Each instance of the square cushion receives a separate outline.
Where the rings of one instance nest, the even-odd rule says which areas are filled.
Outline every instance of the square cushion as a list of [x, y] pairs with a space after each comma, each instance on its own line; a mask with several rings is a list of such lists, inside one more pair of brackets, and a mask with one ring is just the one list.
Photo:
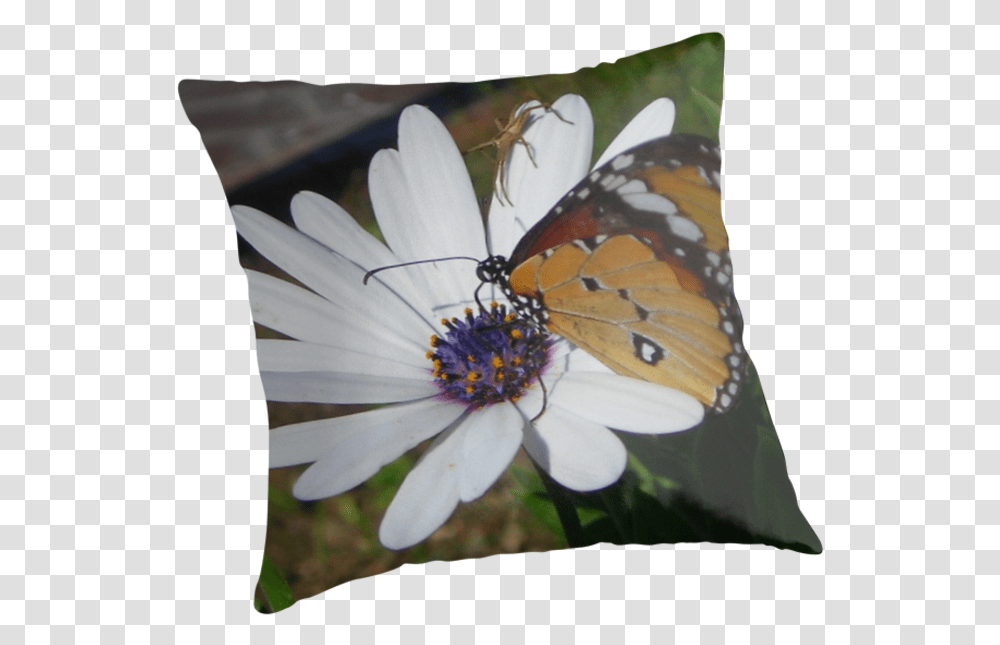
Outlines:
[[269, 406], [271, 470], [267, 540], [257, 607], [272, 612], [338, 584], [415, 563], [610, 543], [736, 542], [765, 544], [812, 554], [823, 548], [799, 509], [757, 374], [742, 341], [743, 322], [733, 285], [736, 280], [722, 217], [719, 135], [724, 45], [720, 34], [707, 34], [572, 74], [473, 83], [397, 87], [183, 81], [180, 100], [215, 163], [232, 209], [258, 335], [259, 368]]

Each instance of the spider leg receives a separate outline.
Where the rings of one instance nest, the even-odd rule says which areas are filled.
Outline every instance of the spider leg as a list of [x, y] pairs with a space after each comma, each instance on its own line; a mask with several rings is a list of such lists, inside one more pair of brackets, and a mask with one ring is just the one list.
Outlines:
[[524, 147], [533, 165], [537, 168], [537, 164], [534, 159], [531, 150], [530, 146], [523, 136], [519, 135], [515, 141], [515, 143], [521, 143]]
[[466, 150], [466, 154], [470, 153], [474, 151], [482, 149], [496, 144], [495, 140], [491, 140], [480, 144]]
[[551, 105], [546, 104], [547, 109], [555, 114], [559, 119], [565, 123], [572, 125], [574, 122], [569, 121], [562, 116], [559, 111], [551, 107]]
[[[502, 155], [498, 155], [498, 159], [494, 168], [494, 174], [493, 181], [495, 193], [499, 204], [504, 205], [501, 196], [506, 199], [508, 205], [512, 205], [508, 196], [507, 196], [505, 184], [505, 172], [504, 168], [505, 164], [505, 160]], [[495, 190], [499, 184], [499, 191]]]
[[[500, 192], [506, 200], [508, 206], [512, 206], [512, 202], [507, 192], [506, 185], [506, 170], [505, 172], [506, 158], [498, 160], [497, 170], [499, 174], [499, 180]], [[503, 203], [498, 196], [498, 202]]]

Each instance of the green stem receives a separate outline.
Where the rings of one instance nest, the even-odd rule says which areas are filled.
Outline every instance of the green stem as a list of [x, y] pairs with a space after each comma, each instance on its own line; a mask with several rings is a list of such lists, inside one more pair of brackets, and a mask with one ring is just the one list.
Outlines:
[[547, 492], [552, 500], [555, 507], [566, 537], [567, 542], [571, 548], [584, 547], [583, 531], [576, 508], [570, 500], [563, 489], [533, 458], [533, 464], [544, 484]]
[[621, 544], [625, 544], [631, 542], [630, 536], [631, 532], [625, 524], [625, 520], [622, 516], [622, 511], [628, 512], [617, 486], [613, 486], [598, 492], [621, 539]]

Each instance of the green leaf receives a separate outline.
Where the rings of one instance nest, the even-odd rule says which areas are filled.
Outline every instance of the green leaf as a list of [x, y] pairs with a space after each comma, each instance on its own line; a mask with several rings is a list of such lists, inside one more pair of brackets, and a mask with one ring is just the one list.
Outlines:
[[[783, 453], [771, 419], [755, 368], [748, 364], [745, 386], [736, 407], [724, 415], [707, 417], [700, 426], [681, 433], [646, 436], [619, 433], [631, 454], [632, 463], [636, 463], [637, 493], [653, 499], [662, 510], [659, 514], [639, 496], [634, 512], [640, 519], [667, 523], [669, 527], [654, 527], [652, 532], [668, 541], [698, 541], [763, 543], [807, 553], [821, 553], [821, 543], [799, 508], [797, 498], [789, 480]], [[656, 490], [648, 490], [650, 481]], [[634, 531], [641, 532], [637, 523]]]
[[714, 121], [717, 125], [721, 120], [721, 105], [696, 88], [691, 88], [692, 95], [698, 105], [702, 110], [707, 121]]
[[512, 495], [544, 526], [565, 544], [566, 538], [556, 508], [547, 494], [541, 478], [536, 474], [516, 466], [511, 466], [511, 471], [519, 487], [512, 490]]
[[374, 503], [376, 507], [382, 510], [387, 509], [406, 476], [412, 468], [414, 461], [409, 455], [405, 454], [395, 461], [382, 467], [365, 485], [376, 491]]
[[281, 574], [266, 555], [264, 555], [259, 582], [260, 588], [270, 611], [265, 613], [274, 613], [291, 606], [295, 601], [291, 589]]

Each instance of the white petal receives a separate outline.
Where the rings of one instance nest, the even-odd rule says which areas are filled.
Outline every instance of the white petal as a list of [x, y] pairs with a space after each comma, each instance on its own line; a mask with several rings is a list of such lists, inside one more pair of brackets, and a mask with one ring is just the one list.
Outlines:
[[[390, 359], [400, 355], [408, 354], [412, 357], [422, 357], [426, 352], [425, 347], [403, 338], [373, 322], [365, 320], [319, 296], [291, 283], [269, 275], [248, 269], [246, 273], [248, 282], [251, 310], [255, 322], [302, 341], [308, 341], [337, 347], [356, 348]], [[411, 363], [412, 359], [404, 362]]]
[[361, 227], [359, 223], [339, 205], [326, 197], [310, 191], [301, 191], [294, 196], [291, 203], [291, 210], [294, 223], [299, 230], [350, 260], [360, 265], [370, 262], [375, 266], [396, 263], [400, 261], [385, 245]]
[[560, 407], [605, 426], [629, 432], [657, 434], [686, 430], [701, 422], [704, 415], [704, 408], [698, 400], [684, 393], [659, 385], [615, 374], [606, 374], [595, 372], [568, 372], [562, 376], [549, 393], [549, 404]]
[[573, 356], [578, 353], [583, 352], [573, 344], [561, 336], [553, 336], [552, 338], [554, 341], [549, 350], [549, 359], [551, 363], [561, 363], [566, 359]]
[[[463, 157], [451, 136], [439, 119], [427, 108], [418, 105], [409, 107], [401, 114], [399, 128], [399, 148], [410, 185], [416, 188], [417, 207], [424, 213], [432, 215], [435, 226], [434, 240], [443, 251], [479, 257], [483, 257], [486, 252], [482, 220], [476, 198]], [[453, 177], [452, 181], [446, 181], [444, 177]]]
[[464, 439], [462, 460], [460, 466], [459, 497], [462, 502], [469, 502], [481, 497], [509, 466], [522, 442], [525, 420], [515, 406], [506, 404], [492, 406], [470, 416], [461, 429]]
[[599, 167], [606, 163], [619, 154], [644, 142], [671, 134], [675, 119], [676, 111], [673, 101], [668, 98], [660, 98], [652, 102], [631, 120], [629, 124], [620, 132], [600, 157], [594, 167]]
[[[423, 106], [411, 106], [401, 113], [399, 130], [399, 150], [382, 150], [373, 157], [369, 172], [370, 195], [380, 227], [391, 249], [403, 261], [429, 260], [460, 255], [485, 260], [486, 250], [482, 222], [469, 176], [456, 145], [440, 121]], [[451, 260], [409, 268], [437, 313], [441, 307], [471, 302], [472, 292], [478, 284], [474, 267], [467, 261]]]
[[541, 417], [525, 430], [524, 447], [541, 466], [560, 484], [577, 491], [591, 491], [610, 486], [620, 478], [626, 466], [627, 452], [621, 440], [605, 427], [555, 406], [550, 406]]
[[[367, 231], [339, 205], [323, 196], [309, 191], [303, 191], [294, 196], [291, 203], [292, 217], [298, 229], [336, 252], [366, 271], [377, 268], [391, 266], [402, 262], [386, 246]], [[430, 314], [430, 308], [410, 279], [407, 271], [392, 269], [374, 276], [370, 280], [381, 281], [397, 294], [405, 294], [405, 298], [419, 314]]]
[[[584, 352], [565, 339], [558, 337], [549, 350], [549, 358], [548, 365], [541, 379], [549, 391], [553, 390], [555, 384], [562, 378], [563, 374], [574, 366], [573, 357]], [[548, 406], [548, 396], [536, 382], [528, 389], [524, 391], [521, 398], [516, 405], [526, 419], [533, 419]]]
[[349, 372], [374, 376], [413, 378], [417, 379], [424, 378], [431, 369], [431, 363], [427, 360], [412, 360], [418, 358], [408, 353], [400, 355], [398, 359], [410, 359], [414, 364], [404, 364], [396, 358], [387, 359], [369, 352], [291, 340], [257, 339], [257, 350], [260, 371], [281, 372], [307, 372], [328, 371]]
[[420, 443], [440, 432], [454, 422], [464, 412], [461, 407], [435, 400], [427, 400], [387, 407], [342, 417], [313, 421], [281, 427], [270, 432], [270, 468], [278, 468], [316, 461], [296, 482], [293, 492], [299, 499], [310, 500], [334, 496], [360, 485], [380, 469]]
[[[569, 123], [564, 122], [552, 111], [537, 109], [523, 132], [524, 138], [531, 149], [536, 166], [532, 162], [523, 144], [516, 143], [511, 150], [504, 184], [512, 204], [502, 203], [495, 192], [488, 219], [491, 253], [508, 257], [520, 238], [536, 223], [577, 183], [585, 176], [589, 168], [593, 143], [593, 121], [589, 107], [584, 99], [576, 95], [564, 95], [551, 106]], [[531, 101], [521, 108], [536, 105], [538, 101]]]
[[583, 371], [592, 372], [599, 372], [607, 374], [613, 374], [614, 372], [602, 362], [584, 350], [578, 349], [570, 353], [569, 358], [569, 370], [583, 372]]
[[407, 476], [386, 512], [379, 529], [379, 540], [388, 549], [399, 550], [415, 545], [428, 537], [449, 518], [459, 502], [459, 475], [464, 439], [459, 426], [441, 434], [421, 457]]
[[336, 404], [375, 404], [400, 402], [432, 397], [440, 393], [429, 375], [424, 379], [381, 377], [339, 372], [271, 372], [261, 371], [261, 378], [266, 400], [280, 402], [302, 402]]
[[272, 262], [321, 296], [359, 317], [368, 320], [367, 324], [379, 325], [421, 346], [429, 328], [427, 319], [417, 313], [404, 296], [392, 292], [383, 283], [371, 282], [366, 286], [362, 281], [365, 271], [302, 233], [257, 210], [237, 205], [232, 210], [238, 231], [255, 248]]

